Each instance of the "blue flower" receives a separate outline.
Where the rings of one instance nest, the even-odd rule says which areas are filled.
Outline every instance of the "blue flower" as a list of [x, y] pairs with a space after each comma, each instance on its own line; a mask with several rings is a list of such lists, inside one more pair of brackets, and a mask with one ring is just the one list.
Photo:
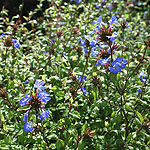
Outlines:
[[94, 31], [92, 32], [96, 32], [99, 31], [100, 27], [99, 25], [96, 25]]
[[62, 55], [65, 56], [66, 54], [66, 52], [63, 52]]
[[27, 133], [33, 130], [32, 125], [32, 123], [26, 122], [24, 126], [25, 133], [26, 131]]
[[46, 118], [51, 116], [49, 116], [50, 112], [51, 111], [48, 110], [44, 111], [40, 116], [40, 120], [41, 118], [43, 122], [45, 119]]
[[95, 47], [97, 42], [94, 40], [90, 42], [90, 46], [93, 47]]
[[100, 5], [96, 5], [96, 8], [100, 8]]
[[127, 61], [122, 59], [124, 58], [122, 57], [118, 57], [115, 59], [116, 60], [111, 63], [112, 65], [112, 66], [117, 64], [118, 65], [121, 67], [126, 67]]
[[130, 32], [133, 32], [131, 31], [133, 30], [129, 29]]
[[86, 95], [86, 90], [82, 85], [82, 91], [80, 88], [78, 91], [78, 92], [82, 92], [83, 91], [84, 95]]
[[109, 3], [111, 4], [106, 7], [109, 9], [110, 12], [112, 8], [112, 3]]
[[98, 21], [93, 21], [93, 24], [96, 24], [97, 22]]
[[121, 72], [121, 67], [125, 67], [127, 63], [127, 61], [122, 59], [124, 58], [122, 57], [118, 57], [115, 59], [116, 60], [111, 63], [112, 67], [109, 67], [110, 72], [116, 73]]
[[101, 16], [97, 19], [97, 23], [101, 24], [102, 18], [102, 16]]
[[117, 65], [113, 65], [115, 66], [109, 67], [110, 72], [116, 73], [121, 72], [121, 67]]
[[[34, 84], [34, 88], [37, 88], [38, 90], [45, 90], [46, 88], [45, 86], [42, 85], [46, 82], [43, 81], [41, 82], [41, 80], [36, 80], [35, 84]], [[41, 82], [41, 83], [40, 82]]]
[[145, 17], [150, 11], [145, 11], [144, 14]]
[[[86, 77], [86, 76], [83, 75], [83, 79], [82, 77], [81, 75], [78, 79], [81, 83], [84, 79], [85, 81]], [[82, 78], [82, 80], [81, 82], [81, 78]]]
[[6, 34], [2, 34], [0, 37], [1, 40], [5, 35]]
[[[109, 49], [106, 51], [110, 54], [111, 54], [111, 50]], [[114, 54], [116, 50], [115, 48], [112, 53]]]
[[89, 52], [88, 51], [84, 46], [83, 51], [85, 54]]
[[24, 116], [23, 120], [26, 124], [28, 117], [28, 112], [30, 111], [27, 111]]
[[81, 46], [85, 46], [86, 42], [87, 41], [81, 38], [79, 41], [81, 41], [80, 47]]
[[138, 90], [138, 94], [140, 94], [142, 91], [143, 90], [139, 88]]
[[93, 33], [91, 32], [93, 31], [88, 31], [90, 32], [86, 35], [83, 35], [84, 38], [89, 39]]
[[46, 51], [42, 52], [45, 54], [48, 52]]
[[116, 20], [117, 22], [117, 18], [114, 16], [113, 15], [109, 22], [111, 26], [113, 23], [117, 24]]
[[122, 57], [117, 57], [114, 62], [114, 63], [118, 63], [121, 67], [126, 67], [127, 61], [122, 59], [124, 58]]
[[94, 57], [96, 57], [96, 55], [100, 54], [98, 53], [100, 52], [96, 51], [97, 47], [93, 47], [91, 50], [92, 53], [90, 54], [95, 56]]
[[23, 82], [26, 84], [30, 81], [28, 79]]
[[44, 103], [48, 102], [48, 101], [52, 99], [48, 96], [51, 96], [45, 91], [40, 91], [38, 94], [38, 98], [40, 98], [40, 100]]
[[81, 4], [79, 3], [82, 2], [82, 0], [77, 0], [75, 1], [77, 4]]
[[146, 82], [147, 80], [144, 78], [145, 76], [144, 72], [142, 72], [139, 74], [139, 78], [142, 82]]
[[99, 48], [102, 49], [106, 47], [108, 47], [108, 46], [104, 44], [100, 45], [102, 44], [99, 44]]
[[111, 42], [114, 42], [115, 41], [115, 37], [119, 36], [118, 35], [117, 32], [114, 32], [112, 36], [106, 36], [109, 38]]
[[25, 99], [23, 96], [19, 102], [20, 106], [22, 106], [26, 104], [26, 103], [30, 101], [31, 97], [30, 95], [26, 94], [25, 95]]
[[13, 39], [13, 41], [12, 39], [13, 45], [15, 48], [19, 48], [20, 44], [21, 43], [17, 42], [18, 41]]
[[18, 43], [14, 44], [14, 46], [15, 48], [19, 48], [20, 44], [21, 43]]
[[100, 65], [101, 63], [102, 66], [108, 63], [109, 63], [110, 58], [103, 58], [105, 59], [98, 60], [96, 64], [96, 66]]
[[93, 24], [97, 23], [101, 24], [102, 20], [102, 16], [98, 16], [100, 17], [96, 20], [98, 21], [93, 21]]
[[83, 92], [86, 96], [86, 89], [83, 87], [82, 88]]

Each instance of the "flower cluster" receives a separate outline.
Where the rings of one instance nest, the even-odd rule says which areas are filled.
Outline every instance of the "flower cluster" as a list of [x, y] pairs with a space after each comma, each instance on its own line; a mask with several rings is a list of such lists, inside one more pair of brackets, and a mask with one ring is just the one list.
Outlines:
[[32, 125], [32, 123], [29, 123], [28, 120], [28, 116], [29, 112], [33, 109], [36, 111], [37, 117], [40, 113], [41, 110], [42, 112], [40, 116], [40, 118], [43, 122], [45, 119], [45, 118], [49, 117], [50, 112], [49, 110], [43, 111], [43, 109], [46, 103], [50, 100], [52, 99], [48, 96], [51, 96], [45, 91], [41, 91], [47, 89], [45, 88], [47, 87], [43, 86], [45, 82], [44, 82], [40, 80], [36, 80], [35, 85], [34, 83], [34, 88], [38, 89], [36, 90], [36, 94], [33, 96], [32, 94], [32, 97], [26, 93], [25, 95], [25, 99], [23, 96], [19, 102], [20, 106], [29, 105], [30, 107], [26, 113], [25, 114], [23, 120], [25, 123], [24, 128], [25, 132], [29, 132], [33, 130]]
[[98, 25], [97, 24], [94, 30], [94, 33], [95, 31], [98, 35], [96, 38], [97, 41], [100, 42], [110, 42], [108, 41], [113, 42], [115, 41], [115, 37], [119, 36], [118, 35], [117, 31], [116, 33], [115, 31], [113, 34], [112, 29], [113, 24], [117, 24], [117, 18], [115, 16], [111, 16], [113, 17], [109, 20], [110, 27], [108, 28], [107, 28], [103, 25], [101, 25], [105, 23], [102, 22], [102, 18], [101, 16], [97, 19], [98, 20], [94, 22], [94, 24], [96, 23], [100, 24], [100, 26]]
[[17, 40], [12, 39], [13, 45], [15, 48], [19, 48], [20, 46], [20, 44], [21, 43], [17, 42]]
[[116, 73], [121, 72], [122, 67], [125, 67], [127, 63], [127, 61], [122, 59], [124, 58], [122, 57], [118, 57], [115, 59], [116, 60], [111, 63], [110, 62], [110, 58], [105, 58], [97, 61], [96, 66], [101, 65], [103, 66], [109, 64], [107, 65], [111, 65], [109, 68], [110, 72]]
[[[104, 66], [105, 65], [107, 69], [109, 65], [110, 66], [109, 69], [110, 72], [116, 73], [121, 72], [121, 69], [126, 66], [127, 62], [126, 60], [123, 60], [123, 57], [117, 57], [114, 62], [113, 59], [113, 55], [118, 48], [119, 46], [115, 40], [119, 33], [111, 31], [114, 24], [117, 24], [117, 18], [114, 16], [113, 15], [109, 21], [108, 20], [109, 24], [109, 29], [106, 25], [105, 27], [105, 23], [102, 22], [102, 18], [101, 16], [93, 23], [99, 25], [96, 25], [94, 31], [97, 35], [95, 39], [92, 41], [90, 43], [92, 53], [91, 54], [95, 56], [98, 54], [98, 56], [103, 59], [101, 59], [97, 61], [96, 66], [100, 65]], [[101, 50], [99, 52], [95, 50], [98, 48]], [[111, 57], [111, 64], [110, 61], [110, 55]]]
[[85, 54], [89, 52], [88, 51], [86, 47], [87, 43], [87, 41], [85, 39], [81, 38], [80, 37], [79, 43], [80, 41], [80, 46], [83, 47], [83, 51]]
[[[108, 48], [108, 46], [109, 48], [111, 43], [113, 46], [112, 50], [114, 54], [115, 49], [119, 47], [118, 46], [115, 42], [115, 40], [118, 35], [118, 33], [117, 32], [113, 32], [112, 29], [113, 24], [117, 24], [117, 18], [115, 16], [111, 16], [113, 17], [109, 20], [110, 27], [108, 28], [105, 27], [103, 22], [102, 21], [102, 17], [100, 16], [97, 20], [92, 23], [95, 24], [96, 24], [94, 31], [90, 32], [89, 35], [84, 35], [84, 37], [89, 39], [90, 40], [92, 34], [96, 33], [97, 35], [95, 39], [88, 43], [87, 44], [88, 39], [86, 42], [86, 40], [81, 38], [79, 41], [80, 41], [80, 46], [82, 46], [84, 51], [84, 53], [88, 53], [87, 49], [86, 48], [87, 45], [91, 47], [91, 55], [94, 55], [96, 58], [96, 55], [100, 55], [101, 51], [97, 51], [97, 49], [100, 49], [107, 55], [109, 56], [110, 54]], [[100, 42], [104, 42], [103, 44]], [[105, 50], [106, 49], [108, 50]]]
[[[4, 44], [8, 47], [12, 46], [12, 44], [15, 48], [19, 48], [20, 47], [20, 43], [16, 40], [13, 39], [9, 37], [5, 39]], [[5, 34], [2, 34], [0, 37], [0, 38], [3, 42], [3, 37], [5, 37]]]
[[111, 24], [109, 25], [116, 24], [117, 24], [117, 18], [114, 16], [112, 16], [109, 22]]
[[111, 58], [103, 58], [105, 59], [98, 60], [96, 64], [96, 66], [97, 66], [101, 64], [102, 66], [108, 63], [109, 63], [110, 59]]
[[125, 67], [127, 63], [127, 61], [122, 59], [124, 58], [122, 57], [118, 57], [114, 60], [116, 61], [114, 61], [110, 64], [113, 66], [109, 67], [110, 72], [116, 73], [121, 72], [122, 67]]
[[108, 40], [109, 38], [111, 42], [114, 42], [115, 41], [115, 37], [119, 36], [118, 35], [117, 32], [114, 32], [111, 36], [107, 36], [108, 38]]

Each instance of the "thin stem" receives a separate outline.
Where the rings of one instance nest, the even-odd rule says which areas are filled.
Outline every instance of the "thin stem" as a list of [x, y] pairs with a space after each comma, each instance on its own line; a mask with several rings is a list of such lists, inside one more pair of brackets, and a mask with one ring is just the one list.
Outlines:
[[24, 0], [22, 0], [22, 7], [20, 11], [19, 19], [21, 20], [22, 13], [22, 9], [24, 5]]
[[123, 93], [126, 87], [126, 85], [131, 76], [132, 76], [139, 67], [143, 61], [148, 47], [149, 45], [150, 44], [146, 44], [146, 45], [143, 56], [141, 60], [138, 65], [134, 68], [133, 72], [129, 75], [130, 76], [126, 78], [126, 81], [124, 87], [122, 89]]
[[46, 70], [47, 65], [50, 63], [51, 65], [51, 57], [53, 50], [54, 52], [54, 48], [55, 40], [53, 44], [51, 41], [52, 45], [52, 49], [50, 53], [49, 51], [49, 55], [48, 60], [44, 67], [43, 66], [42, 73], [45, 68]]
[[91, 102], [84, 93], [82, 88], [81, 83], [76, 80], [77, 83], [82, 92], [84, 96], [88, 101], [91, 105], [92, 103]]
[[[23, 125], [23, 122], [20, 117], [18, 113], [17, 112], [17, 110], [12, 104], [8, 98], [9, 97], [5, 97], [5, 98], [8, 102], [15, 112], [16, 112], [19, 119], [22, 123]], [[18, 121], [18, 120], [17, 119], [17, 121]]]
[[[122, 34], [123, 38], [123, 44], [125, 44], [124, 37], [124, 28], [123, 30], [123, 36]], [[124, 48], [122, 48], [122, 51], [121, 56], [123, 56]]]
[[87, 69], [88, 61], [91, 50], [88, 51], [88, 56], [87, 57], [85, 66], [81, 77], [81, 81], [80, 81], [81, 83], [85, 72], [86, 67]]

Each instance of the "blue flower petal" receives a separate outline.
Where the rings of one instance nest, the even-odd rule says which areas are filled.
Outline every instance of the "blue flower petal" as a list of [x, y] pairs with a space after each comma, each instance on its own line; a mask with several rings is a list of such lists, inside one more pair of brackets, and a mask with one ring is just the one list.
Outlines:
[[45, 90], [46, 88], [46, 87], [42, 85], [46, 83], [43, 81], [41, 83], [41, 80], [36, 80], [35, 85], [34, 83], [34, 88], [37, 88], [39, 90]]
[[48, 110], [44, 111], [40, 116], [40, 120], [41, 118], [43, 122], [45, 119], [46, 118], [51, 116], [49, 116], [50, 112], [51, 111]]
[[24, 126], [25, 133], [26, 131], [27, 133], [33, 130], [32, 125], [32, 123], [26, 122]]
[[23, 96], [19, 102], [20, 106], [22, 106], [26, 104], [26, 103], [30, 101], [31, 97], [30, 95], [26, 94], [25, 95], [25, 99]]

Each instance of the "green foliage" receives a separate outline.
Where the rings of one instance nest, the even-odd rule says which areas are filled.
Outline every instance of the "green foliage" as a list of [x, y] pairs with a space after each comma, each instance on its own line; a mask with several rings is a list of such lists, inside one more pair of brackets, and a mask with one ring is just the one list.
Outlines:
[[[39, 0], [36, 10], [30, 11], [29, 16], [20, 16], [20, 13], [10, 19], [8, 11], [3, 7], [0, 16], [0, 35], [5, 34], [4, 38], [0, 38], [0, 136], [0, 149], [20, 150], [37, 149], [41, 150], [45, 149], [70, 150], [102, 150], [106, 149], [115, 150], [123, 150], [128, 149], [135, 150], [148, 150], [150, 145], [150, 118], [149, 107], [150, 93], [149, 89], [150, 61], [150, 12], [146, 12], [150, 7], [147, 1], [141, 1], [137, 4], [133, 1], [110, 1], [104, 2], [101, 0], [84, 0], [79, 4], [65, 0], [59, 1], [48, 0], [48, 7], [42, 10], [43, 3], [47, 0]], [[102, 65], [96, 66], [97, 61], [102, 58], [102, 50], [97, 48], [101, 55], [93, 56], [89, 44], [93, 40], [97, 37], [96, 33], [92, 33], [96, 27], [92, 22], [97, 20], [99, 16], [102, 16], [103, 26], [109, 28], [109, 21], [112, 16], [117, 16], [117, 24], [113, 26], [112, 31], [119, 33], [115, 40], [118, 45], [112, 59], [123, 57], [127, 62], [126, 67], [122, 68], [121, 72], [117, 73], [110, 72], [109, 68], [112, 64], [102, 66]], [[26, 133], [23, 128], [24, 124], [23, 119], [24, 115], [28, 109], [28, 105], [21, 107], [19, 104], [20, 99], [27, 93], [32, 96], [36, 95], [34, 84], [37, 79], [45, 81], [46, 92], [50, 94], [51, 100], [45, 105], [45, 109], [50, 111], [50, 116], [43, 121], [36, 117], [35, 109], [29, 112], [29, 119], [33, 126], [33, 131]], [[6, 41], [16, 39], [20, 44], [20, 48], [16, 48], [11, 41], [9, 46]], [[85, 53], [81, 43], [81, 38], [86, 40], [86, 46], [88, 53]], [[142, 82], [138, 77], [141, 72], [145, 73], [146, 82]], [[124, 21], [128, 21], [127, 27], [123, 29], [120, 24]], [[83, 75], [87, 78], [81, 82], [77, 79]], [[19, 12], [23, 11], [24, 3], [19, 6]], [[36, 16], [37, 11], [42, 11], [42, 16]], [[19, 22], [21, 17], [24, 18], [24, 22]], [[138, 93], [138, 88], [142, 88], [142, 92]], [[86, 90], [86, 95], [83, 88], [83, 86]], [[26, 79], [30, 82], [25, 83]], [[110, 54], [109, 56], [111, 62], [112, 62]], [[86, 36], [91, 34], [89, 38]], [[28, 26], [32, 27], [29, 30]], [[99, 44], [104, 44], [100, 41]]]

